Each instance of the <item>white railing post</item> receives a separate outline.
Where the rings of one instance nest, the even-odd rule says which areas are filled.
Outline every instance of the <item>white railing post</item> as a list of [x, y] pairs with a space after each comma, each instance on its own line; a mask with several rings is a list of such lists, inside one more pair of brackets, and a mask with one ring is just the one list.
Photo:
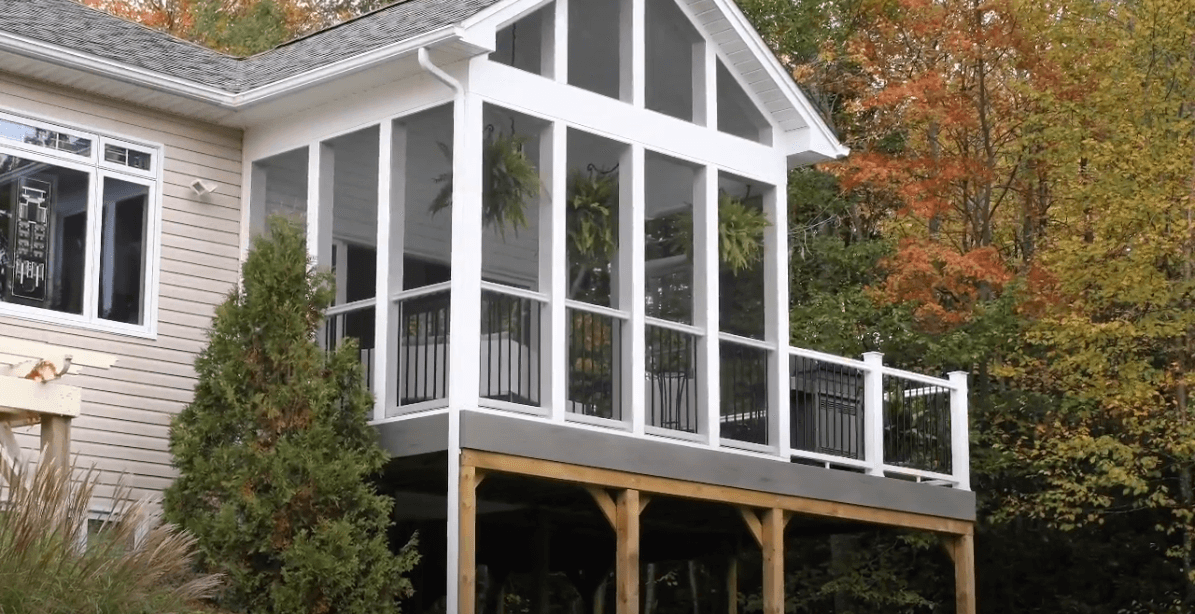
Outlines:
[[540, 278], [541, 288], [548, 298], [546, 323], [547, 333], [541, 342], [541, 381], [548, 384], [547, 399], [540, 399], [549, 409], [553, 421], [565, 422], [568, 399], [568, 346], [569, 324], [566, 302], [568, 297], [567, 210], [567, 126], [560, 122], [553, 122], [541, 133], [540, 167], [546, 188], [540, 203]]
[[864, 452], [868, 475], [883, 476], [883, 354], [879, 352], [868, 352], [863, 355], [867, 368], [864, 384]]
[[694, 273], [697, 311], [695, 324], [705, 329], [705, 336], [699, 343], [697, 374], [703, 389], [698, 394], [704, 398], [704, 417], [699, 420], [701, 430], [706, 436], [710, 445], [716, 447], [720, 445], [721, 410], [720, 405], [720, 331], [718, 220], [718, 186], [719, 172], [716, 167], [706, 166], [697, 175], [697, 180], [694, 217]]
[[402, 256], [404, 252], [406, 174], [407, 170], [407, 126], [388, 120], [381, 123], [379, 131], [379, 168], [376, 246], [377, 245], [375, 325], [373, 390], [375, 395], [374, 420], [383, 420], [387, 412], [398, 407], [398, 343], [399, 316], [397, 306], [391, 299], [392, 295], [403, 288]]
[[950, 404], [952, 467], [952, 472], [957, 482], [958, 488], [962, 490], [970, 490], [969, 433], [968, 400], [968, 372], [957, 371], [949, 373], [949, 379], [953, 387]]

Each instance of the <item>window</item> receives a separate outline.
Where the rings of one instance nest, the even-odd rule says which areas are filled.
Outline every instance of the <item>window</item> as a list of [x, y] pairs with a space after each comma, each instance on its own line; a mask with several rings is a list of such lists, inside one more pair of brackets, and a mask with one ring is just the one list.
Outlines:
[[116, 332], [145, 333], [149, 330], [151, 253], [157, 185], [156, 175], [158, 148], [118, 141], [26, 119], [0, 115], [0, 313], [67, 323], [90, 325]]

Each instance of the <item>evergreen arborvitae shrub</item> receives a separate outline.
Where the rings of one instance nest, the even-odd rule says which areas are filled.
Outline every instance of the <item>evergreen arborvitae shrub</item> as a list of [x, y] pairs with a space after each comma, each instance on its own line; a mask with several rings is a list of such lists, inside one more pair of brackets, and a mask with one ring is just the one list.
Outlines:
[[243, 282], [216, 311], [208, 346], [195, 361], [199, 379], [193, 402], [173, 421], [169, 446], [180, 475], [164, 496], [167, 518], [195, 534], [204, 566], [228, 575], [222, 606], [251, 614], [318, 613], [371, 614], [398, 611], [395, 598], [411, 592], [406, 576], [417, 560], [412, 543], [392, 554], [387, 537], [392, 502], [372, 488], [368, 479], [382, 468], [386, 457], [366, 419], [374, 403], [365, 385], [355, 343], [347, 343], [329, 354], [313, 340], [333, 296], [330, 275], [312, 268], [300, 227], [282, 218], [270, 219], [270, 233], [257, 237], [243, 267]]

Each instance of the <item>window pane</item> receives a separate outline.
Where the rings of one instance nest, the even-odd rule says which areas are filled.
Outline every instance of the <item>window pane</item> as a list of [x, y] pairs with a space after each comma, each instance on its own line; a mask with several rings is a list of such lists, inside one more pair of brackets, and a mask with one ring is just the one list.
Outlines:
[[720, 234], [730, 238], [727, 245], [734, 246], [732, 254], [723, 249], [720, 255], [719, 288], [721, 331], [763, 340], [765, 329], [764, 274], [765, 270], [764, 261], [765, 256], [764, 235], [769, 223], [764, 210], [764, 196], [772, 187], [724, 173], [719, 178], [719, 216]]
[[568, 133], [567, 246], [569, 273], [569, 298], [603, 306], [629, 309], [629, 305], [620, 305], [616, 294], [618, 269], [620, 201], [619, 164], [628, 146], [601, 137], [570, 129]]
[[487, 104], [485, 108], [483, 202], [481, 217], [483, 228], [483, 280], [539, 291], [539, 243], [540, 235], [539, 218], [543, 181], [539, 175], [540, 137], [545, 127], [544, 121]]
[[104, 152], [104, 160], [108, 162], [146, 171], [151, 170], [151, 156], [150, 154], [114, 145], [105, 145]]
[[105, 178], [103, 188], [100, 275], [100, 290], [97, 315], [103, 319], [131, 324], [142, 325], [145, 290], [147, 216], [149, 208], [149, 188], [142, 185], [112, 178]]
[[75, 154], [83, 156], [90, 156], [92, 140], [36, 127], [0, 118], [0, 138], [16, 142]]
[[254, 234], [266, 231], [268, 217], [275, 214], [286, 216], [305, 228], [306, 224], [308, 178], [308, 151], [306, 147], [254, 162], [254, 178], [264, 178], [265, 189], [259, 191], [255, 189], [251, 204], [251, 230]]
[[647, 204], [645, 214], [645, 234], [646, 312], [648, 316], [689, 324], [693, 324], [693, 208], [696, 171], [686, 163], [648, 151], [646, 158], [646, 178]]
[[718, 127], [720, 131], [765, 144], [771, 144], [771, 133], [769, 124], [757, 106], [739, 84], [724, 64], [720, 60], [717, 65]]
[[496, 50], [488, 56], [493, 61], [536, 74], [544, 75], [543, 66], [552, 59], [544, 56], [544, 37], [552, 34], [552, 22], [554, 14], [554, 6], [550, 4], [499, 30], [496, 36]]
[[88, 173], [0, 153], [0, 301], [81, 315], [83, 308], [85, 259], [90, 178]]
[[619, 98], [622, 82], [621, 55], [622, 51], [621, 12], [624, 6], [631, 3], [620, 0], [586, 0], [582, 2], [571, 2], [569, 6], [569, 35], [568, 80], [571, 85], [613, 98]]
[[405, 175], [403, 196], [404, 218], [403, 288], [413, 289], [449, 281], [451, 274], [452, 217], [451, 213], [453, 165], [454, 115], [452, 105], [445, 105], [396, 120], [394, 128], [396, 134], [402, 134], [405, 142], [405, 156], [395, 156], [394, 176]]
[[695, 64], [694, 55], [703, 39], [674, 0], [648, 0], [646, 6], [646, 108], [688, 121], [693, 121], [694, 77]]

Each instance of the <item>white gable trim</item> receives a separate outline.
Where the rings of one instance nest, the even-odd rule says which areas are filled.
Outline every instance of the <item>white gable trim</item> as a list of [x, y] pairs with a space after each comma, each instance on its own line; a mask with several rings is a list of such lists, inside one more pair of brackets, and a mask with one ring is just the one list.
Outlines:
[[[782, 149], [793, 167], [845, 157], [850, 152], [838, 140], [818, 112], [744, 15], [733, 0], [674, 0], [704, 38], [712, 42], [718, 56], [743, 90], [780, 134], [776, 146]], [[493, 47], [495, 32], [509, 23], [550, 3], [553, 0], [504, 0], [493, 5], [461, 23], [461, 28], [469, 32], [479, 44]], [[755, 60], [758, 66], [750, 66], [750, 60]], [[744, 63], [751, 71], [744, 73]]]

